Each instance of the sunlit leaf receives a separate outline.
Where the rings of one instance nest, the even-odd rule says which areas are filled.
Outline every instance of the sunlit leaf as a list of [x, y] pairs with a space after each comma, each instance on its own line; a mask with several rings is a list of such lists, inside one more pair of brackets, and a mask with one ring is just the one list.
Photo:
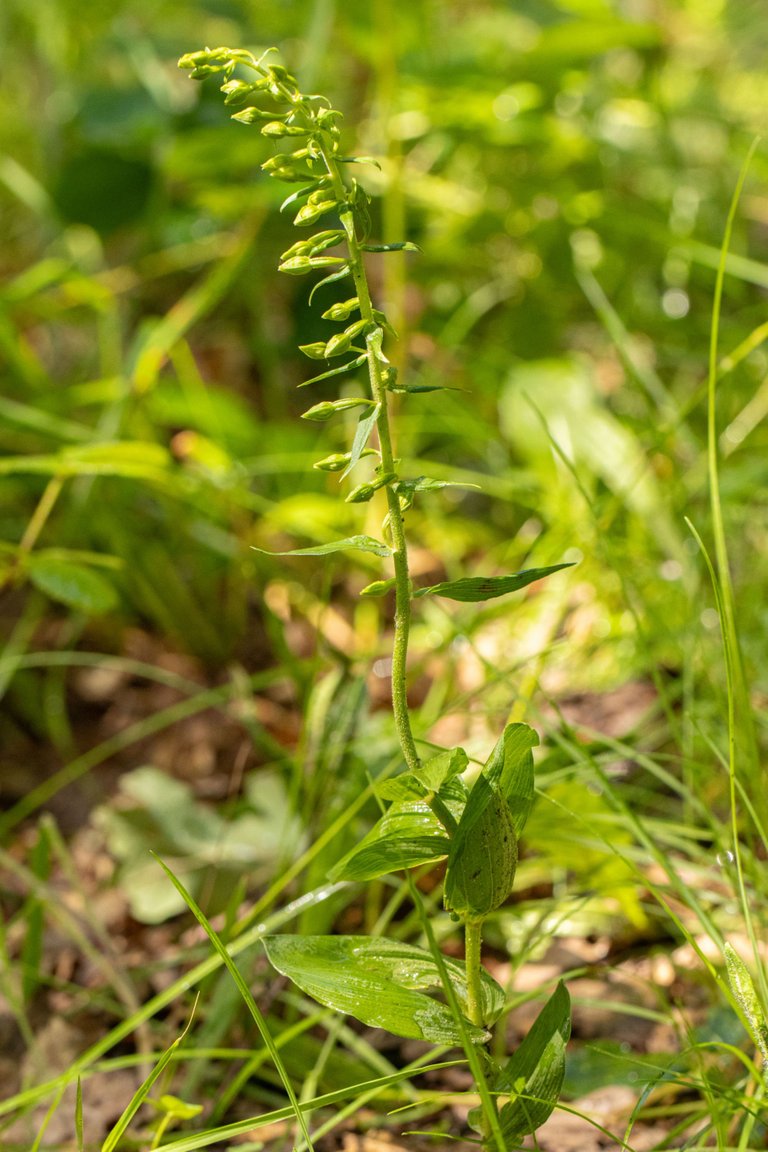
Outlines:
[[[434, 959], [426, 950], [391, 940], [356, 936], [284, 936], [265, 936], [264, 943], [271, 963], [306, 993], [324, 1005], [353, 1016], [370, 1026], [384, 1028], [395, 1035], [450, 1044], [461, 1043], [461, 1034], [449, 1009], [423, 991], [441, 988], [440, 974]], [[482, 979], [483, 1016], [490, 1022], [498, 1016], [504, 1005], [504, 992], [485, 972]], [[467, 1011], [466, 975], [463, 963], [446, 959], [445, 964], [460, 1006]], [[484, 1030], [467, 1023], [465, 1027], [474, 1043], [483, 1043], [488, 1035]]]

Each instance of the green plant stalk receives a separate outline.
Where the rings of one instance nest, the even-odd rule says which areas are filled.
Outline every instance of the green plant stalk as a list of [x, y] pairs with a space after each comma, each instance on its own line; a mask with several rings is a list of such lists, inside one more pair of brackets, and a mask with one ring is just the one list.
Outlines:
[[[371, 326], [366, 342], [367, 363], [372, 398], [379, 407], [377, 425], [382, 474], [389, 475], [395, 473], [395, 461], [389, 417], [387, 390], [382, 377], [382, 331], [376, 322], [362, 254], [356, 231], [353, 212], [348, 203], [348, 194], [335, 160], [329, 150], [323, 148], [322, 152], [336, 198], [345, 206], [340, 212], [340, 220], [346, 236], [350, 268], [359, 304], [361, 318]], [[413, 736], [407, 699], [407, 659], [411, 614], [411, 584], [409, 572], [407, 543], [399, 498], [391, 486], [386, 485], [389, 526], [392, 540], [395, 581], [395, 613], [391, 687], [394, 719], [403, 754], [410, 771], [418, 770], [420, 763]]]
[[467, 993], [468, 1015], [471, 1022], [481, 1028], [484, 1024], [481, 1002], [481, 974], [482, 920], [469, 920], [465, 921], [465, 960], [467, 983]]

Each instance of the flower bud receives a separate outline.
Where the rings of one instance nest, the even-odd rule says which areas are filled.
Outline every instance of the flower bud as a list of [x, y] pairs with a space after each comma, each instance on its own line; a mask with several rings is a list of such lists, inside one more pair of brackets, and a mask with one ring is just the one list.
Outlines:
[[326, 344], [323, 342], [315, 342], [308, 344], [299, 346], [299, 349], [308, 357], [312, 359], [323, 359], [326, 355]]
[[378, 580], [371, 583], [361, 590], [360, 596], [365, 597], [380, 597], [385, 595], [394, 587], [396, 582], [394, 578]]
[[348, 319], [352, 311], [359, 308], [359, 299], [355, 297], [343, 302], [338, 302], [333, 305], [322, 314], [322, 318], [337, 321], [344, 321]]
[[276, 138], [291, 136], [305, 136], [309, 134], [310, 129], [294, 125], [288, 125], [279, 120], [272, 119], [261, 128], [261, 134], [267, 137]]
[[350, 503], [361, 503], [370, 501], [377, 489], [372, 483], [364, 483], [359, 485], [351, 491], [347, 497], [345, 502]]
[[349, 397], [334, 401], [324, 401], [318, 403], [302, 414], [301, 418], [320, 422], [328, 420], [337, 413], [361, 406], [372, 408], [375, 402], [367, 398], [361, 397]]
[[335, 472], [342, 471], [347, 465], [352, 455], [348, 452], [346, 453], [334, 453], [313, 464], [314, 468], [322, 471], [331, 472]]

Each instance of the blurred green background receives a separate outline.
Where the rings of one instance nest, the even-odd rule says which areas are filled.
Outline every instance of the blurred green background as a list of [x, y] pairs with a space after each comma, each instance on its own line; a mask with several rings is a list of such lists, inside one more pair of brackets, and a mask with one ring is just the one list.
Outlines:
[[[430, 497], [410, 519], [417, 574], [501, 571], [568, 558], [581, 561], [567, 580], [526, 604], [508, 625], [504, 607], [458, 620], [424, 610], [415, 648], [450, 655], [457, 634], [475, 641], [490, 684], [503, 682], [489, 709], [525, 692], [534, 656], [544, 655], [546, 692], [561, 694], [669, 674], [704, 699], [701, 723], [717, 726], [721, 700], [717, 624], [701, 558], [683, 520], [688, 515], [708, 541], [705, 386], [715, 272], [730, 199], [751, 141], [765, 127], [767, 26], [761, 0], [541, 0], [465, 4], [425, 0], [351, 7], [328, 0], [157, 4], [5, 0], [0, 17], [0, 365], [0, 569], [5, 583], [3, 689], [25, 724], [63, 739], [61, 713], [17, 660], [30, 645], [121, 651], [125, 629], [139, 624], [216, 672], [237, 660], [251, 670], [292, 657], [285, 621], [335, 595], [353, 638], [328, 642], [332, 650], [368, 660], [380, 649], [377, 627], [355, 594], [377, 568], [362, 567], [358, 581], [324, 563], [280, 561], [252, 549], [299, 546], [361, 529], [359, 513], [342, 502], [336, 480], [311, 471], [312, 460], [345, 446], [348, 428], [301, 424], [308, 394], [295, 390], [307, 368], [295, 346], [318, 338], [325, 325], [307, 306], [307, 285], [275, 274], [276, 258], [292, 241], [290, 222], [277, 212], [282, 193], [259, 172], [271, 148], [255, 131], [229, 121], [214, 80], [198, 86], [175, 68], [178, 55], [205, 45], [277, 46], [305, 89], [325, 92], [344, 113], [348, 151], [381, 156], [381, 169], [360, 169], [374, 200], [375, 231], [385, 240], [415, 239], [424, 253], [372, 261], [372, 278], [401, 339], [396, 354], [411, 383], [449, 385], [400, 406], [398, 447], [405, 469], [480, 483], [482, 491]], [[765, 336], [766, 150], [758, 146], [739, 206], [728, 265], [720, 347], [719, 429], [727, 523], [750, 676], [766, 693], [766, 370]], [[336, 394], [332, 381], [311, 390], [311, 402]]]

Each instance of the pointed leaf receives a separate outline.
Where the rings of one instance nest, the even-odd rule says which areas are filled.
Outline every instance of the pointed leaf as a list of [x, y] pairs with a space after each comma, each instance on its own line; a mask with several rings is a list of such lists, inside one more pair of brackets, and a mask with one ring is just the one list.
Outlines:
[[[460, 1034], [449, 1008], [421, 991], [441, 988], [439, 971], [430, 953], [420, 948], [385, 939], [375, 939], [363, 936], [306, 936], [266, 936], [264, 943], [271, 963], [306, 993], [324, 1005], [354, 1016], [369, 1026], [384, 1028], [396, 1035], [439, 1043], [460, 1044]], [[491, 1022], [503, 1008], [504, 992], [485, 972], [481, 983], [484, 1017]], [[446, 959], [445, 964], [460, 1004], [465, 1012], [467, 1003], [466, 975], [463, 963]], [[473, 1042], [480, 1044], [488, 1037], [486, 1031], [466, 1023], [466, 1028]]]
[[417, 590], [413, 597], [420, 597], [428, 595], [438, 595], [462, 602], [477, 602], [492, 599], [519, 590], [536, 581], [573, 565], [568, 562], [548, 567], [525, 570], [511, 575], [498, 577], [471, 577], [443, 583]]
[[423, 797], [429, 792], [438, 792], [464, 770], [468, 764], [468, 757], [462, 748], [444, 750], [423, 762], [416, 773], [405, 773], [384, 782], [376, 788], [377, 794], [384, 799], [403, 799], [407, 797]]
[[538, 734], [528, 724], [516, 723], [507, 726], [487, 762], [483, 773], [490, 784], [501, 792], [509, 806], [516, 837], [519, 838], [530, 813], [535, 798], [532, 748], [539, 744]]
[[269, 555], [296, 556], [321, 556], [345, 550], [357, 550], [365, 552], [369, 552], [382, 557], [392, 556], [392, 551], [390, 547], [366, 535], [357, 535], [348, 538], [306, 548], [283, 551], [274, 551], [253, 547], [255, 551]]
[[360, 246], [363, 250], [374, 253], [382, 253], [399, 251], [420, 252], [422, 251], [418, 245], [410, 241], [398, 242], [383, 244], [363, 244]]
[[492, 1088], [499, 1093], [516, 1095], [500, 1109], [500, 1120], [503, 1133], [508, 1141], [516, 1141], [526, 1135], [534, 1133], [552, 1113], [560, 1097], [565, 1073], [565, 1052], [570, 1033], [570, 996], [561, 981], [518, 1049], [501, 1072]]

